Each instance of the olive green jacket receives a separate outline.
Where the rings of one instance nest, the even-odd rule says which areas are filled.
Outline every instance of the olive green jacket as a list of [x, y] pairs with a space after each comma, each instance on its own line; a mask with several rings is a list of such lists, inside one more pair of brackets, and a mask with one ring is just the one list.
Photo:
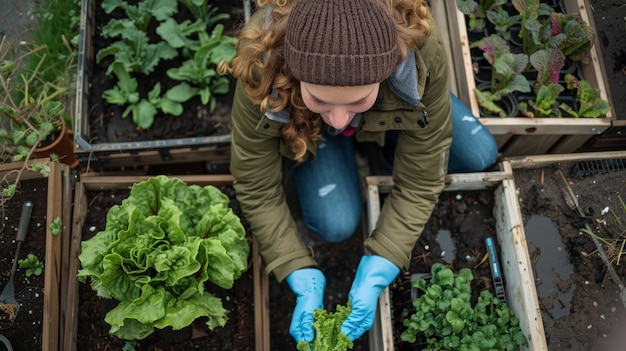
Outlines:
[[[401, 99], [395, 92], [402, 91], [388, 80], [382, 83], [378, 97], [372, 108], [363, 114], [356, 132], [357, 142], [374, 141], [383, 146], [385, 131], [400, 130], [394, 161], [393, 178], [395, 184], [386, 200], [375, 228], [364, 244], [369, 251], [386, 258], [403, 269], [408, 269], [411, 252], [443, 188], [452, 133], [448, 70], [441, 37], [433, 21], [433, 34], [410, 59], [412, 75], [405, 80], [406, 72], [397, 72], [401, 85], [412, 81], [413, 91], [403, 90], [416, 98]], [[254, 105], [247, 96], [243, 83], [239, 81], [236, 88], [232, 113], [231, 172], [235, 178], [234, 187], [246, 219], [259, 244], [261, 254], [267, 263], [267, 273], [273, 273], [280, 282], [295, 269], [316, 266], [310, 249], [304, 245], [288, 208], [283, 187], [283, 170], [281, 166], [283, 157], [293, 159], [294, 155], [280, 136], [280, 129], [285, 123], [273, 113], [260, 114], [259, 105]], [[315, 159], [318, 143], [309, 141], [306, 159]]]

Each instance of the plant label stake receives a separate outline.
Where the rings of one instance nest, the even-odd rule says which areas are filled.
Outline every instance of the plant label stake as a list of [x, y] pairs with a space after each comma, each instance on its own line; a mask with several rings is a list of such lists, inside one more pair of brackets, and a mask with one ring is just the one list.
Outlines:
[[14, 283], [14, 278], [21, 245], [26, 237], [31, 217], [33, 204], [29, 200], [23, 204], [16, 238], [17, 244], [16, 251], [12, 266], [9, 280], [3, 289], [0, 295], [0, 329], [7, 329], [12, 326], [16, 318], [20, 306], [15, 298]]

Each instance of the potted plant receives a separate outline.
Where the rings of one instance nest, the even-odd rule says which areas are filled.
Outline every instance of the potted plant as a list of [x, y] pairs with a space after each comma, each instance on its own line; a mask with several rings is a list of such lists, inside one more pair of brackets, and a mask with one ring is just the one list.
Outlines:
[[[595, 36], [589, 21], [589, 13], [584, 0], [563, 0], [563, 9], [558, 2], [540, 2], [536, 0], [517, 0], [505, 5], [496, 5], [490, 8], [486, 28], [489, 35], [503, 36], [504, 30], [494, 28], [511, 28], [511, 39], [501, 38], [509, 47], [509, 52], [528, 55], [528, 64], [521, 74], [527, 77], [533, 89], [528, 93], [516, 92], [513, 96], [523, 96], [523, 103], [516, 117], [502, 119], [481, 117], [481, 97], [476, 94], [477, 81], [474, 77], [476, 69], [486, 70], [494, 66], [472, 62], [478, 57], [471, 51], [477, 44], [467, 40], [471, 19], [457, 6], [446, 5], [444, 9], [450, 24], [452, 41], [449, 49], [452, 53], [457, 47], [461, 47], [461, 54], [451, 55], [450, 68], [455, 71], [457, 93], [486, 127], [494, 134], [501, 153], [506, 156], [575, 152], [591, 138], [609, 128], [614, 118], [613, 110], [604, 108], [606, 104], [591, 104], [601, 108], [594, 118], [576, 118], [574, 114], [558, 107], [563, 104], [570, 104], [573, 111], [588, 102], [579, 100], [587, 98], [566, 87], [565, 75], [571, 73], [581, 82], [596, 90], [599, 98], [608, 102], [606, 80], [599, 62], [599, 48], [594, 44]], [[558, 84], [564, 89], [555, 86], [542, 89], [541, 96], [537, 96], [542, 85], [535, 82], [545, 79], [545, 85]], [[560, 54], [565, 57], [565, 63], [559, 67], [558, 79], [552, 74], [561, 61]], [[519, 47], [512, 43], [514, 38], [520, 41]], [[549, 101], [558, 90], [556, 101]]]
[[[58, 76], [55, 81], [46, 81], [42, 79], [44, 73], [45, 55], [41, 57], [35, 55], [40, 51], [46, 51], [46, 46], [39, 46], [22, 53], [16, 43], [10, 43], [4, 37], [0, 43], [0, 85], [3, 93], [0, 102], [0, 141], [6, 146], [12, 147], [13, 158], [16, 162], [33, 158], [52, 157], [74, 168], [78, 168], [78, 161], [74, 155], [72, 141], [68, 124], [72, 121], [64, 103], [67, 91], [65, 78]], [[28, 66], [27, 61], [32, 58], [39, 60], [31, 71]]]
[[403, 321], [406, 329], [402, 334], [402, 339], [407, 342], [414, 343], [418, 334], [422, 335], [426, 340], [426, 350], [518, 350], [520, 346], [528, 346], [528, 341], [519, 326], [519, 320], [506, 304], [497, 299], [492, 293], [487, 290], [481, 291], [477, 298], [477, 302], [472, 306], [473, 291], [470, 284], [474, 277], [470, 268], [463, 268], [456, 274], [449, 268], [437, 262], [431, 269], [430, 279], [417, 279], [412, 286], [420, 290], [419, 296], [412, 301], [416, 311]]

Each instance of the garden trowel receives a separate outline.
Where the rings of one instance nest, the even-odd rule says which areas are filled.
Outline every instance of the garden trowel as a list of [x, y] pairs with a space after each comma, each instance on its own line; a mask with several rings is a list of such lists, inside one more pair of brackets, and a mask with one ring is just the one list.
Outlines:
[[4, 287], [0, 296], [0, 329], [6, 329], [12, 326], [17, 316], [20, 306], [15, 298], [14, 283], [14, 276], [16, 271], [20, 248], [26, 237], [31, 217], [33, 204], [29, 200], [23, 204], [16, 239], [17, 245], [9, 280]]

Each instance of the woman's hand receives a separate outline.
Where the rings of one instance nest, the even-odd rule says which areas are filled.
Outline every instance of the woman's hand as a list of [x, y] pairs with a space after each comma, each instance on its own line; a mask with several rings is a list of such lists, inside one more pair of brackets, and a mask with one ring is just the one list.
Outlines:
[[369, 256], [363, 256], [358, 267], [348, 298], [352, 301], [352, 312], [342, 325], [341, 330], [352, 341], [358, 338], [365, 332], [369, 330], [373, 324], [379, 296], [382, 290], [391, 284], [401, 270], [390, 261], [380, 256], [371, 255]]
[[303, 340], [307, 342], [312, 342], [315, 336], [314, 330], [312, 326], [313, 321], [313, 313], [316, 308], [324, 309], [323, 300], [326, 281], [324, 274], [320, 270], [313, 268], [304, 268], [293, 271], [286, 277], [286, 281], [296, 296], [296, 305], [293, 313], [289, 332], [298, 343]]

